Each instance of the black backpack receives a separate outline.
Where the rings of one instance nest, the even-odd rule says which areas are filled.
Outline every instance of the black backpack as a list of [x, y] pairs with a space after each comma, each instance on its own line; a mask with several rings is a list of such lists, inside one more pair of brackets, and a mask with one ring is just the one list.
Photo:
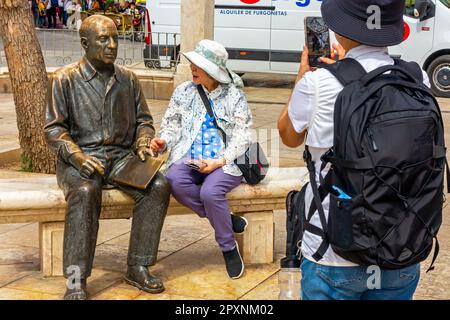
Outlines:
[[[433, 260], [428, 270], [432, 270], [439, 251], [439, 245], [436, 237], [442, 221], [444, 174], [447, 166], [448, 193], [450, 193], [449, 172], [444, 141], [444, 128], [439, 105], [429, 89], [424, 85], [421, 69], [417, 63], [395, 60], [395, 64], [381, 67], [369, 73], [354, 59], [345, 59], [331, 65], [320, 65], [332, 73], [344, 86], [336, 101], [334, 111], [334, 145], [321, 159], [322, 170], [330, 163], [330, 169], [326, 177], [320, 175], [320, 189], [316, 184], [314, 163], [306, 146], [304, 156], [309, 171], [314, 200], [322, 225], [322, 229], [307, 224], [305, 229], [323, 238], [322, 244], [313, 257], [317, 262], [321, 259], [330, 245], [339, 256], [362, 266], [376, 265], [386, 269], [400, 269], [426, 260], [432, 249], [435, 238], [436, 244]], [[330, 194], [330, 206], [327, 224], [322, 206], [320, 190]]]

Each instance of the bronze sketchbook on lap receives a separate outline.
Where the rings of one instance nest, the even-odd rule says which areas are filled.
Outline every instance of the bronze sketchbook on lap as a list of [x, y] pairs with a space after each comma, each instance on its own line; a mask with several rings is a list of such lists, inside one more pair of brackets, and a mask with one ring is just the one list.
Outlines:
[[121, 185], [133, 187], [139, 189], [145, 190], [156, 174], [160, 169], [163, 164], [167, 161], [169, 155], [168, 151], [156, 157], [152, 157], [147, 155], [145, 162], [141, 160], [138, 155], [134, 155], [127, 160], [124, 165], [119, 168], [111, 177], [112, 181]]

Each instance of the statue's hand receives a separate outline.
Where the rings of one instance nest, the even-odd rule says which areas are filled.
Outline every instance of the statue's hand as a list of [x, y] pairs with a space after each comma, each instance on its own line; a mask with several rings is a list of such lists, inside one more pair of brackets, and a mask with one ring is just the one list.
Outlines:
[[78, 170], [80, 174], [83, 178], [90, 178], [95, 171], [96, 171], [103, 176], [105, 172], [104, 171], [105, 169], [103, 165], [100, 160], [95, 157], [87, 155], [81, 152], [73, 153], [69, 158], [70, 164]]
[[141, 160], [141, 161], [145, 161], [146, 157], [146, 155], [149, 155], [154, 156], [154, 154], [151, 148], [144, 146], [140, 147], [139, 147], [137, 151], [137, 154]]

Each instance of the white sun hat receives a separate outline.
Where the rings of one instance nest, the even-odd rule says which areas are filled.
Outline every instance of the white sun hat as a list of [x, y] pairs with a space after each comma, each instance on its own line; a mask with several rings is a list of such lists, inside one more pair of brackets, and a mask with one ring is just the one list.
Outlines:
[[242, 87], [243, 85], [242, 79], [228, 68], [227, 68], [226, 64], [228, 60], [228, 53], [224, 47], [216, 41], [206, 39], [200, 41], [197, 45], [194, 51], [191, 51], [186, 53], [182, 53], [188, 61], [202, 69], [209, 75], [220, 83], [227, 84], [233, 82], [238, 87]]

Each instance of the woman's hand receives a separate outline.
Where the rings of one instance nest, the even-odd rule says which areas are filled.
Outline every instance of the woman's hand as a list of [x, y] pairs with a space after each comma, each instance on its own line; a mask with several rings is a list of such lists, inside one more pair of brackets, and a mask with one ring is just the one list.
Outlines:
[[161, 152], [165, 150], [166, 148], [166, 142], [164, 139], [158, 138], [154, 138], [153, 140], [152, 138], [150, 145], [150, 149], [156, 154]]
[[224, 166], [225, 164], [226, 163], [224, 158], [219, 158], [221, 159], [209, 159], [201, 160], [204, 165], [200, 168], [199, 172], [201, 173], [208, 174]]
[[337, 43], [333, 43], [331, 53], [331, 58], [321, 57], [320, 58], [321, 62], [328, 64], [332, 64], [336, 62], [334, 59], [337, 54], [339, 60], [341, 60], [345, 58], [346, 51], [345, 50], [341, 45]]

